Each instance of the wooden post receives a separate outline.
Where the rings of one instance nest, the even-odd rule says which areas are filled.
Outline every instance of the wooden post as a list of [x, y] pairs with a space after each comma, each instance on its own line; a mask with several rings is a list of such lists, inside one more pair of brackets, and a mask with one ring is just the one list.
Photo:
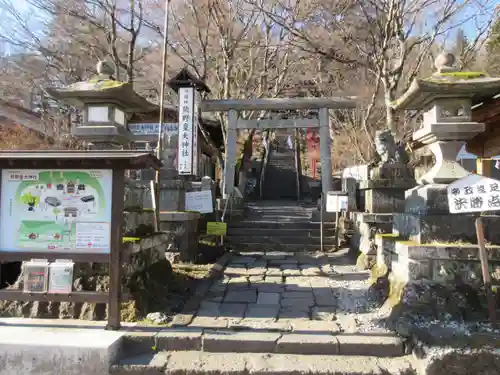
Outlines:
[[124, 169], [113, 170], [112, 185], [112, 202], [111, 225], [111, 240], [109, 274], [110, 272], [109, 294], [108, 317], [108, 321], [106, 329], [111, 330], [118, 330], [120, 327], [121, 313], [120, 309], [121, 301], [121, 293], [122, 245], [122, 227], [123, 217], [124, 195]]
[[488, 158], [478, 158], [476, 161], [476, 166], [477, 174], [482, 175], [488, 177], [492, 177], [492, 160]]
[[338, 251], [339, 249], [339, 225], [341, 212], [336, 212], [335, 227], [335, 250]]
[[485, 244], [484, 231], [483, 226], [482, 217], [478, 217], [475, 222], [476, 232], [478, 243], [483, 279], [487, 297], [488, 309], [491, 323], [493, 327], [496, 327], [496, 305], [494, 296], [492, 292], [491, 285], [491, 280], [489, 270], [489, 264]]
[[155, 183], [155, 181], [151, 180], [150, 183], [150, 191], [152, 202], [152, 207], [154, 211], [153, 222], [154, 231], [159, 233], [160, 227], [159, 223], [160, 221], [160, 215], [158, 207], [159, 203], [160, 184]]

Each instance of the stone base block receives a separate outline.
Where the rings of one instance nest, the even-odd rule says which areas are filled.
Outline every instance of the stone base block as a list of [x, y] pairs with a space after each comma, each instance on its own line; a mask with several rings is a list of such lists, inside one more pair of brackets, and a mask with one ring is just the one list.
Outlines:
[[[387, 246], [383, 255], [384, 263], [389, 263], [393, 276], [402, 282], [425, 281], [447, 285], [465, 284], [478, 287], [482, 284], [481, 266], [477, 246], [452, 244], [434, 245], [419, 245], [410, 243], [406, 241], [394, 241], [393, 252]], [[500, 283], [500, 246], [489, 246], [487, 250], [489, 261], [490, 273], [493, 284]]]
[[387, 180], [373, 180], [360, 182], [360, 190], [364, 192], [365, 202], [365, 211], [372, 213], [382, 213], [405, 212], [405, 194], [406, 190], [414, 186], [415, 182], [412, 180], [406, 180], [394, 181], [386, 179]]
[[351, 238], [350, 243], [351, 248], [358, 250], [362, 253], [371, 256], [375, 259], [376, 251], [374, 244], [375, 235], [378, 233], [386, 233], [392, 231], [392, 214], [354, 213], [353, 218], [354, 228], [354, 232]]
[[449, 214], [449, 208], [447, 196], [447, 184], [428, 184], [430, 185], [418, 186], [406, 191], [405, 196], [405, 207], [404, 212], [415, 214]]
[[160, 211], [183, 211], [185, 208], [185, 201], [186, 185], [187, 183], [183, 180], [164, 180], [160, 181], [159, 202]]
[[154, 212], [129, 212], [125, 211], [123, 216], [122, 233], [126, 236], [135, 236], [139, 230], [141, 235], [145, 231], [150, 233], [153, 231], [154, 219]]
[[130, 143], [131, 138], [133, 137], [131, 132], [127, 128], [122, 126], [109, 125], [101, 126], [103, 125], [95, 126], [84, 125], [75, 127], [74, 132], [74, 136], [80, 139], [85, 140], [89, 142], [96, 143], [103, 142], [110, 143], [114, 143], [122, 145], [126, 145]]
[[401, 184], [402, 181], [407, 181], [415, 185], [414, 175], [413, 171], [407, 164], [399, 163], [387, 163], [371, 168], [370, 173], [370, 180], [387, 180], [394, 184]]
[[38, 375], [70, 375], [93, 374], [107, 374], [112, 363], [116, 361], [119, 352], [119, 348], [123, 333], [107, 331], [100, 329], [69, 329], [28, 326], [0, 326], [0, 375], [9, 375], [29, 374]]
[[170, 251], [175, 251], [180, 253], [180, 260], [184, 262], [191, 262], [195, 261], [198, 254], [198, 242], [199, 234], [198, 225], [200, 214], [192, 212], [160, 212], [160, 230], [163, 231], [172, 233], [175, 238], [174, 245], [175, 249], [170, 249]]
[[[440, 243], [465, 243], [476, 244], [477, 240], [475, 228], [475, 220], [480, 214], [446, 214], [424, 215], [405, 213], [394, 213], [393, 234], [397, 235], [419, 244]], [[486, 241], [495, 244], [500, 244], [500, 231], [497, 230], [500, 223], [500, 218], [490, 218], [484, 221], [484, 228]]]
[[388, 234], [378, 234], [375, 236], [376, 256], [376, 264], [379, 269], [384, 269], [391, 270], [391, 257], [395, 252], [395, 248], [396, 242], [399, 238], [398, 236], [390, 233]]

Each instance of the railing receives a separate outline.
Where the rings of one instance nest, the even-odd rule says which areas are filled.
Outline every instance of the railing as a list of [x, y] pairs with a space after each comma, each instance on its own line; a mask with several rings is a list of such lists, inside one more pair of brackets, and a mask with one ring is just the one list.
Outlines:
[[323, 192], [322, 190], [320, 197], [320, 251], [323, 252], [324, 248], [324, 234], [323, 230], [324, 226], [323, 218], [324, 206], [324, 197]]
[[263, 159], [260, 176], [259, 183], [259, 194], [261, 201], [263, 198], [263, 186], [265, 178], [265, 173], [266, 169], [269, 159], [271, 151], [270, 149], [269, 134], [268, 135], [264, 141], [265, 154]]
[[299, 129], [295, 129], [294, 140], [294, 159], [296, 174], [296, 189], [297, 201], [300, 202], [301, 198], [301, 176], [302, 174], [301, 157], [300, 134]]

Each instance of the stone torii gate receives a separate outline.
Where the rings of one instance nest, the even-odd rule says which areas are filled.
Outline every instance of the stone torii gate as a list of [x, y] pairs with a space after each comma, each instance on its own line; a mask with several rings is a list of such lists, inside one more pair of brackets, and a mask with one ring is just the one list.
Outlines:
[[[332, 177], [331, 148], [331, 141], [329, 127], [329, 109], [352, 109], [356, 107], [355, 97], [338, 97], [336, 98], [308, 98], [266, 99], [226, 100], [206, 100], [201, 102], [201, 109], [205, 112], [228, 112], [228, 119], [227, 140], [225, 156], [224, 181], [222, 192], [224, 198], [228, 198], [234, 189], [235, 168], [237, 156], [236, 152], [237, 130], [241, 129], [298, 128], [320, 128], [320, 151], [322, 191], [325, 196], [331, 188]], [[239, 118], [239, 111], [267, 111], [287, 110], [318, 110], [318, 117], [311, 119], [298, 118], [286, 119], [255, 119], [251, 120]]]

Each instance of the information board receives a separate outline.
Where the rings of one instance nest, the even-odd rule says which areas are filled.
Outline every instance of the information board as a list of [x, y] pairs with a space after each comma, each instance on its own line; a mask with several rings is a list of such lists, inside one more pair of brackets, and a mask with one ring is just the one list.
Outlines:
[[208, 213], [213, 213], [213, 199], [211, 190], [201, 190], [203, 191], [187, 192], [185, 195], [185, 207], [186, 211], [194, 211], [199, 212], [203, 214]]
[[348, 206], [348, 199], [347, 195], [343, 194], [328, 193], [327, 195], [326, 204], [326, 212], [337, 212], [346, 211]]
[[500, 181], [487, 177], [475, 174], [471, 174], [448, 185], [447, 190], [447, 195], [450, 213], [469, 213], [500, 210]]
[[112, 170], [2, 170], [0, 209], [0, 251], [19, 251], [98, 253], [110, 253], [112, 184]]

